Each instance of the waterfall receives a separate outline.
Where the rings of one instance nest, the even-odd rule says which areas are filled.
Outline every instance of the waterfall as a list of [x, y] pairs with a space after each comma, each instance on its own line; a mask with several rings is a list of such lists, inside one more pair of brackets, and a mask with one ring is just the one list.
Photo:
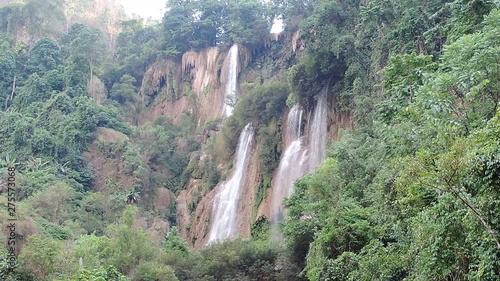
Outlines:
[[297, 104], [288, 112], [286, 129], [284, 139], [287, 146], [280, 161], [272, 186], [272, 192], [270, 212], [270, 222], [274, 225], [282, 219], [284, 215], [284, 209], [282, 205], [283, 199], [290, 196], [293, 190], [293, 182], [298, 178], [303, 176], [307, 171], [307, 150], [303, 143], [303, 139], [301, 136], [301, 127], [303, 110]]
[[329, 87], [325, 86], [320, 94], [315, 108], [313, 114], [312, 119], [310, 124], [309, 139], [309, 145], [308, 149], [309, 153], [309, 171], [312, 172], [318, 166], [323, 162], [326, 157], [327, 131], [327, 98]]
[[299, 139], [301, 135], [301, 129], [303, 110], [298, 104], [294, 106], [290, 110], [287, 116], [286, 126], [286, 130], [284, 138], [285, 142], [285, 145], [289, 145], [295, 140]]
[[[284, 140], [286, 148], [282, 156], [276, 173], [272, 183], [272, 188], [270, 212], [270, 222], [274, 226], [285, 216], [286, 212], [282, 205], [283, 199], [290, 196], [293, 191], [294, 181], [307, 173], [311, 172], [325, 160], [326, 156], [327, 132], [327, 98], [329, 87], [325, 86], [319, 95], [317, 103], [314, 109], [310, 114], [309, 118], [309, 131], [307, 136], [301, 136], [301, 124], [303, 111], [297, 104], [292, 108], [288, 114], [284, 134]], [[274, 239], [281, 240], [279, 231], [273, 227], [272, 235]]]
[[229, 70], [226, 75], [228, 75], [227, 80], [225, 92], [225, 98], [224, 102], [223, 115], [227, 117], [232, 115], [234, 107], [236, 100], [237, 87], [238, 65], [238, 45], [234, 44], [230, 49], [228, 54], [226, 58], [229, 62]]
[[237, 218], [238, 212], [237, 208], [240, 195], [240, 190], [246, 183], [244, 174], [248, 167], [249, 161], [249, 154], [253, 151], [251, 149], [254, 137], [254, 129], [249, 123], [243, 130], [239, 138], [235, 160], [235, 167], [233, 175], [228, 181], [221, 183], [220, 190], [214, 199], [212, 221], [213, 221], [209, 237], [208, 244], [222, 239], [234, 237], [238, 235], [238, 220]]

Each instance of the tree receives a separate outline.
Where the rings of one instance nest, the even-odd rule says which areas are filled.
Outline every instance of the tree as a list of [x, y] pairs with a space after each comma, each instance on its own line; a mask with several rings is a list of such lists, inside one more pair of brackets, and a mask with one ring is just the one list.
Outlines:
[[131, 75], [125, 74], [120, 79], [119, 83], [115, 83], [112, 87], [110, 93], [110, 97], [118, 102], [123, 105], [127, 103], [132, 102], [136, 99], [137, 93], [135, 86], [136, 81]]
[[163, 20], [163, 30], [164, 46], [167, 55], [177, 57], [183, 53], [191, 49], [197, 49], [224, 44], [226, 45], [234, 43], [243, 44], [250, 48], [255, 47], [264, 42], [268, 39], [272, 16], [268, 6], [260, 1], [254, 0], [246, 0], [226, 2], [217, 0], [201, 1], [189, 1], [182, 0], [178, 1], [169, 1], [166, 6], [170, 8], [165, 14]]
[[23, 4], [19, 3], [10, 3], [1, 7], [0, 8], [0, 30], [4, 33], [10, 36], [15, 37], [23, 23], [23, 12], [22, 10]]
[[61, 249], [61, 245], [59, 242], [46, 238], [44, 238], [38, 235], [34, 235], [27, 238], [26, 244], [23, 248], [19, 257], [20, 264], [38, 278], [38, 280], [50, 280], [50, 276], [56, 272]]
[[119, 224], [117, 225], [110, 226], [108, 230], [108, 235], [110, 238], [110, 242], [106, 251], [109, 256], [109, 262], [117, 268], [120, 272], [130, 274], [139, 265], [143, 262], [153, 261], [155, 258], [155, 248], [149, 235], [142, 229], [138, 228], [134, 225], [137, 212], [137, 208], [129, 204], [124, 211]]
[[62, 30], [62, 24], [64, 17], [60, 0], [30, 0], [22, 7], [24, 19], [24, 24], [30, 34], [30, 38], [35, 41], [43, 36], [47, 34], [54, 33], [57, 31], [58, 27]]
[[129, 279], [121, 273], [114, 267], [110, 265], [105, 268], [103, 267], [96, 268], [91, 270], [81, 269], [75, 274], [76, 276], [68, 280], [70, 281], [94, 281], [98, 280], [115, 281], [127, 281], [131, 279]]
[[58, 183], [51, 186], [46, 190], [36, 193], [30, 200], [31, 206], [36, 213], [45, 219], [56, 224], [60, 224], [65, 221], [68, 216], [68, 201], [74, 197], [74, 191], [69, 186], [63, 183]]
[[103, 56], [104, 45], [100, 42], [100, 37], [101, 33], [98, 29], [94, 29], [86, 26], [82, 24], [76, 24], [71, 27], [69, 32], [66, 36], [65, 40], [68, 45], [68, 49], [70, 57], [74, 59], [79, 58], [86, 60], [89, 68], [89, 75], [91, 82], [94, 74], [94, 69], [97, 63], [99, 63]]
[[82, 268], [89, 270], [100, 267], [105, 265], [109, 257], [106, 253], [106, 248], [109, 246], [110, 240], [107, 236], [97, 236], [94, 234], [89, 235], [84, 235], [77, 239], [76, 243], [72, 250], [72, 254], [78, 259], [82, 259]]
[[273, 0], [269, 2], [273, 3], [273, 11], [275, 11], [277, 15], [281, 14], [284, 22], [284, 27], [287, 31], [294, 32], [299, 28], [299, 24], [313, 12], [314, 5], [319, 1], [311, 0]]
[[169, 9], [165, 14], [162, 21], [164, 38], [163, 44], [167, 55], [177, 57], [189, 49], [189, 42], [193, 36], [194, 30], [192, 23], [192, 17], [194, 12], [190, 2], [191, 1], [175, 0], [173, 1], [168, 1], [167, 5]]
[[30, 51], [30, 55], [28, 63], [28, 70], [32, 73], [36, 73], [43, 76], [44, 73], [55, 69], [62, 64], [62, 52], [57, 43], [50, 39], [44, 38], [37, 42]]
[[194, 29], [193, 38], [190, 43], [192, 47], [197, 49], [205, 47], [214, 46], [218, 45], [222, 41], [224, 40], [225, 27], [227, 20], [227, 8], [224, 2], [216, 0], [209, 1], [198, 1], [194, 12], [199, 14], [194, 24]]
[[33, 110], [32, 106], [36, 103], [35, 107], [38, 106], [48, 100], [49, 100], [52, 95], [55, 94], [51, 88], [48, 82], [43, 76], [39, 76], [36, 72], [28, 77], [23, 86], [19, 88], [14, 103], [15, 108], [22, 112], [29, 112]]
[[12, 101], [15, 86], [12, 86], [15, 80], [16, 66], [16, 57], [15, 52], [11, 49], [10, 44], [7, 40], [0, 36], [0, 104], [3, 110], [6, 110], [8, 106]]
[[241, 0], [237, 1], [232, 1], [228, 3], [227, 10], [227, 22], [224, 26], [224, 30], [228, 35], [232, 42], [242, 44], [248, 47], [258, 46], [260, 44], [269, 36], [271, 21], [269, 13], [266, 8], [266, 7], [262, 1], [254, 0]]
[[72, 97], [76, 97], [83, 96], [87, 94], [87, 87], [90, 76], [88, 70], [90, 66], [89, 65], [87, 60], [81, 56], [74, 57], [70, 57], [69, 61], [65, 64], [63, 78], [64, 76], [64, 84], [65, 92], [68, 96]]
[[138, 265], [134, 271], [134, 280], [141, 281], [155, 280], [156, 281], [179, 281], [171, 267], [157, 263], [153, 262], [143, 262]]
[[165, 239], [163, 243], [163, 247], [167, 252], [172, 251], [177, 251], [181, 253], [181, 254], [185, 254], [189, 253], [188, 244], [184, 241], [182, 239], [179, 235], [177, 228], [175, 226], [170, 229], [170, 230], [165, 237]]
[[148, 66], [152, 64], [161, 54], [161, 25], [151, 25], [145, 26], [142, 19], [133, 19], [121, 22], [122, 29], [117, 38], [116, 45], [116, 51], [113, 60], [106, 61], [104, 65], [104, 72], [102, 78], [108, 89], [115, 83], [117, 83], [122, 76], [128, 74], [136, 79], [134, 86], [140, 86], [136, 83], [142, 81], [143, 76]]

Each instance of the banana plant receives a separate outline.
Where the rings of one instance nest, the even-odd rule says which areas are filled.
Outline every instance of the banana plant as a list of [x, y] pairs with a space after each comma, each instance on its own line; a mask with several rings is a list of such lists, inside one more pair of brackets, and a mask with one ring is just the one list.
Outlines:
[[10, 153], [7, 153], [5, 157], [1, 159], [0, 160], [0, 168], [14, 167], [20, 164], [16, 161], [17, 159], [15, 155]]
[[66, 169], [66, 165], [67, 165], [71, 162], [69, 161], [68, 161], [62, 165], [59, 169], [63, 174], [66, 174], [68, 170]]
[[31, 159], [27, 161], [26, 168], [28, 170], [31, 172], [43, 170], [49, 163], [49, 161], [44, 161], [40, 158], [36, 158], [32, 157]]

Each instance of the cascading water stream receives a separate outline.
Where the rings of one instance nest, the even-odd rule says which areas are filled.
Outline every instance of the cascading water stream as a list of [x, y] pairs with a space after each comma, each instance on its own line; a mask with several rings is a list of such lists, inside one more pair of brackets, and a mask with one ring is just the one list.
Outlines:
[[309, 172], [313, 172], [326, 158], [327, 130], [327, 98], [329, 87], [325, 86], [320, 94], [318, 98], [317, 104], [314, 110], [311, 122], [309, 134], [309, 144], [308, 148], [309, 154]]
[[304, 175], [307, 171], [307, 166], [306, 162], [307, 158], [307, 150], [303, 143], [303, 138], [301, 138], [301, 127], [303, 110], [296, 104], [288, 113], [287, 120], [286, 134], [284, 138], [287, 146], [280, 161], [275, 178], [273, 180], [273, 185], [271, 201], [270, 216], [270, 222], [274, 225], [280, 221], [284, 215], [284, 209], [282, 203], [283, 199], [290, 196], [293, 190], [293, 182], [298, 178]]
[[[316, 105], [309, 118], [309, 130], [307, 142], [307, 147], [305, 147], [305, 136], [301, 136], [301, 123], [303, 111], [298, 105], [294, 106], [290, 111], [287, 118], [286, 133], [284, 139], [287, 146], [283, 154], [275, 176], [273, 179], [273, 187], [270, 212], [270, 221], [272, 225], [276, 225], [285, 216], [285, 211], [282, 205], [283, 199], [290, 196], [293, 191], [293, 184], [295, 180], [303, 176], [307, 173], [312, 172], [323, 162], [326, 157], [327, 131], [327, 98], [329, 87], [325, 86], [320, 94]], [[272, 235], [274, 239], [279, 241], [281, 234], [273, 227]]]
[[246, 183], [245, 172], [248, 168], [249, 156], [252, 151], [252, 147], [254, 136], [254, 129], [251, 124], [247, 124], [240, 135], [235, 158], [235, 167], [233, 175], [228, 181], [221, 183], [220, 191], [215, 197], [213, 205], [212, 226], [207, 244], [210, 244], [216, 241], [237, 236], [238, 234], [238, 210], [237, 210], [240, 194], [240, 190]]
[[225, 60], [229, 60], [229, 68], [225, 92], [225, 98], [224, 102], [223, 115], [227, 117], [232, 115], [234, 107], [236, 100], [237, 87], [238, 65], [238, 45], [234, 44], [230, 49], [228, 54]]

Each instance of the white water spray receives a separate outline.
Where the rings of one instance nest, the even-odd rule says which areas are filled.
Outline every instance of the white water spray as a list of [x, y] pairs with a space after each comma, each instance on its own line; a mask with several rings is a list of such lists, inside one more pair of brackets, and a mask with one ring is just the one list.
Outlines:
[[224, 102], [223, 115], [227, 117], [232, 115], [234, 107], [236, 101], [237, 87], [238, 65], [238, 45], [234, 44], [230, 49], [225, 60], [229, 60], [229, 68], [226, 87], [225, 92], [225, 98]]
[[288, 114], [286, 132], [284, 139], [287, 146], [280, 161], [276, 175], [273, 181], [273, 185], [271, 201], [270, 218], [271, 223], [274, 225], [280, 221], [285, 214], [285, 211], [282, 204], [284, 198], [289, 197], [293, 190], [293, 184], [296, 179], [303, 176], [307, 171], [307, 150], [303, 143], [303, 138], [301, 138], [301, 127], [303, 110], [297, 105], [295, 105]]
[[308, 149], [309, 153], [309, 172], [313, 172], [326, 158], [327, 130], [327, 98], [329, 87], [325, 86], [320, 94], [318, 98], [317, 104], [314, 110], [309, 133], [309, 145]]
[[237, 149], [237, 153], [235, 157], [235, 168], [234, 173], [228, 181], [221, 183], [220, 191], [215, 197], [213, 205], [212, 226], [207, 244], [210, 244], [216, 241], [234, 237], [238, 235], [238, 205], [240, 194], [240, 188], [246, 185], [245, 171], [247, 170], [254, 137], [254, 128], [248, 123], [240, 135]]
[[[307, 173], [312, 172], [323, 162], [326, 157], [327, 131], [327, 97], [329, 89], [326, 85], [320, 94], [316, 105], [309, 118], [309, 131], [307, 135], [307, 147], [305, 147], [305, 136], [301, 136], [301, 123], [303, 111], [298, 106], [294, 106], [290, 111], [288, 115], [286, 129], [284, 139], [287, 147], [281, 158], [273, 183], [270, 214], [270, 221], [272, 225], [276, 225], [286, 215], [286, 211], [282, 205], [283, 199], [290, 196], [293, 191], [294, 181]], [[272, 234], [276, 240], [280, 240], [281, 234], [276, 229]]]

